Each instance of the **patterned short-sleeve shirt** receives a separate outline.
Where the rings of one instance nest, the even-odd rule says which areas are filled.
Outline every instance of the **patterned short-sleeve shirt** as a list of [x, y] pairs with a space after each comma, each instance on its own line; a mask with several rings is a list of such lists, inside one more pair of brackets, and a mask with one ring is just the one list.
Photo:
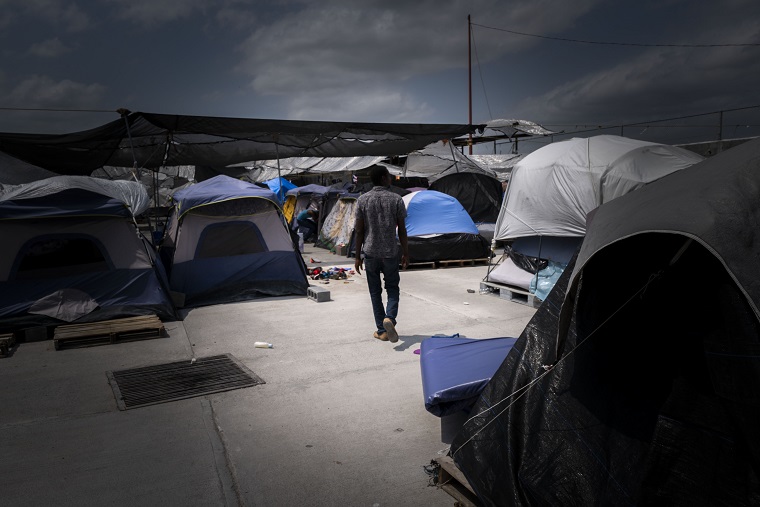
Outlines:
[[398, 256], [398, 245], [396, 232], [398, 219], [407, 217], [407, 213], [403, 200], [399, 195], [382, 186], [375, 186], [370, 191], [363, 194], [357, 199], [356, 210], [356, 220], [363, 219], [365, 232], [363, 244], [363, 251], [367, 256], [384, 258]]

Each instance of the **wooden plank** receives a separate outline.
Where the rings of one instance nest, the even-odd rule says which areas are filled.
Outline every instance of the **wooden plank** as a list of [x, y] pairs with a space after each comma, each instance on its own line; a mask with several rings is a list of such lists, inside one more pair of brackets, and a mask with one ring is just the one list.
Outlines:
[[55, 349], [59, 350], [64, 344], [71, 345], [85, 346], [139, 339], [156, 338], [162, 336], [165, 330], [163, 324], [156, 315], [132, 317], [80, 324], [71, 324], [58, 326], [55, 330], [53, 339]]
[[479, 258], [475, 259], [469, 259], [447, 260], [440, 260], [436, 262], [442, 266], [452, 266], [452, 265], [461, 267], [466, 266], [472, 266], [482, 263], [487, 264], [489, 260], [488, 258]]
[[437, 485], [455, 499], [459, 505], [470, 507], [481, 507], [480, 501], [464, 475], [454, 462], [450, 456], [444, 456], [433, 459], [440, 466]]
[[154, 315], [152, 316], [143, 316], [79, 324], [70, 324], [58, 326], [55, 331], [55, 336], [78, 335], [95, 335], [99, 334], [134, 330], [138, 328], [152, 329], [164, 326], [158, 317]]

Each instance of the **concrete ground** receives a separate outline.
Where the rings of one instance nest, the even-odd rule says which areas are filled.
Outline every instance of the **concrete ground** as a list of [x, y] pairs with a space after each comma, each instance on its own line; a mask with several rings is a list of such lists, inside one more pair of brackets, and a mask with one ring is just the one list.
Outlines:
[[[536, 309], [478, 292], [486, 265], [432, 269], [413, 268], [402, 272], [397, 344], [373, 339], [374, 322], [364, 276], [350, 276], [350, 281], [310, 282], [330, 291], [331, 300], [318, 303], [306, 297], [284, 297], [184, 310], [182, 321], [164, 323], [169, 337], [55, 351], [51, 340], [19, 343], [9, 357], [0, 358], [0, 504], [6, 506], [54, 505], [59, 506], [120, 505], [285, 506], [338, 505], [365, 506], [451, 506], [455, 499], [430, 484], [423, 467], [446, 450], [462, 419], [455, 416], [440, 419], [424, 409], [418, 350], [423, 339], [438, 334], [483, 338], [519, 335]], [[266, 382], [262, 385], [123, 411], [119, 411], [105, 372], [227, 353], [231, 354]], [[353, 267], [353, 261], [307, 244], [304, 256], [308, 266]], [[273, 349], [253, 348], [253, 341], [271, 341]]]

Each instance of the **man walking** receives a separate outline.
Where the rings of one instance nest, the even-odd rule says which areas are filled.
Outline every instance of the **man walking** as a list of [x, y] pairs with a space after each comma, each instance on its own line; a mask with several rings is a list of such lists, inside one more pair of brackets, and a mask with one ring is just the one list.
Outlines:
[[[406, 209], [401, 197], [390, 190], [391, 176], [386, 167], [377, 165], [370, 170], [371, 181], [375, 185], [370, 191], [363, 194], [357, 199], [355, 228], [356, 248], [355, 270], [360, 275], [363, 262], [367, 280], [376, 327], [373, 337], [383, 341], [398, 342], [398, 334], [395, 328], [399, 302], [399, 261], [404, 270], [408, 265], [408, 246], [405, 222]], [[387, 306], [383, 306], [381, 273], [384, 279], [387, 295]], [[400, 253], [398, 243], [401, 245]]]

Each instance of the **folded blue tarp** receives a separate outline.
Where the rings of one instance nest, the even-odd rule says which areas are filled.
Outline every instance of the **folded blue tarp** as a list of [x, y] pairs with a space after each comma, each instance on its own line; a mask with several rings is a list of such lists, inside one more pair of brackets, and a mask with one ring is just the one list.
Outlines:
[[505, 337], [486, 339], [462, 338], [458, 334], [451, 336], [434, 336], [421, 342], [420, 351], [421, 370], [425, 408], [434, 415], [441, 416], [449, 415], [461, 410], [467, 410], [472, 406], [483, 389], [509, 353], [517, 338]]

